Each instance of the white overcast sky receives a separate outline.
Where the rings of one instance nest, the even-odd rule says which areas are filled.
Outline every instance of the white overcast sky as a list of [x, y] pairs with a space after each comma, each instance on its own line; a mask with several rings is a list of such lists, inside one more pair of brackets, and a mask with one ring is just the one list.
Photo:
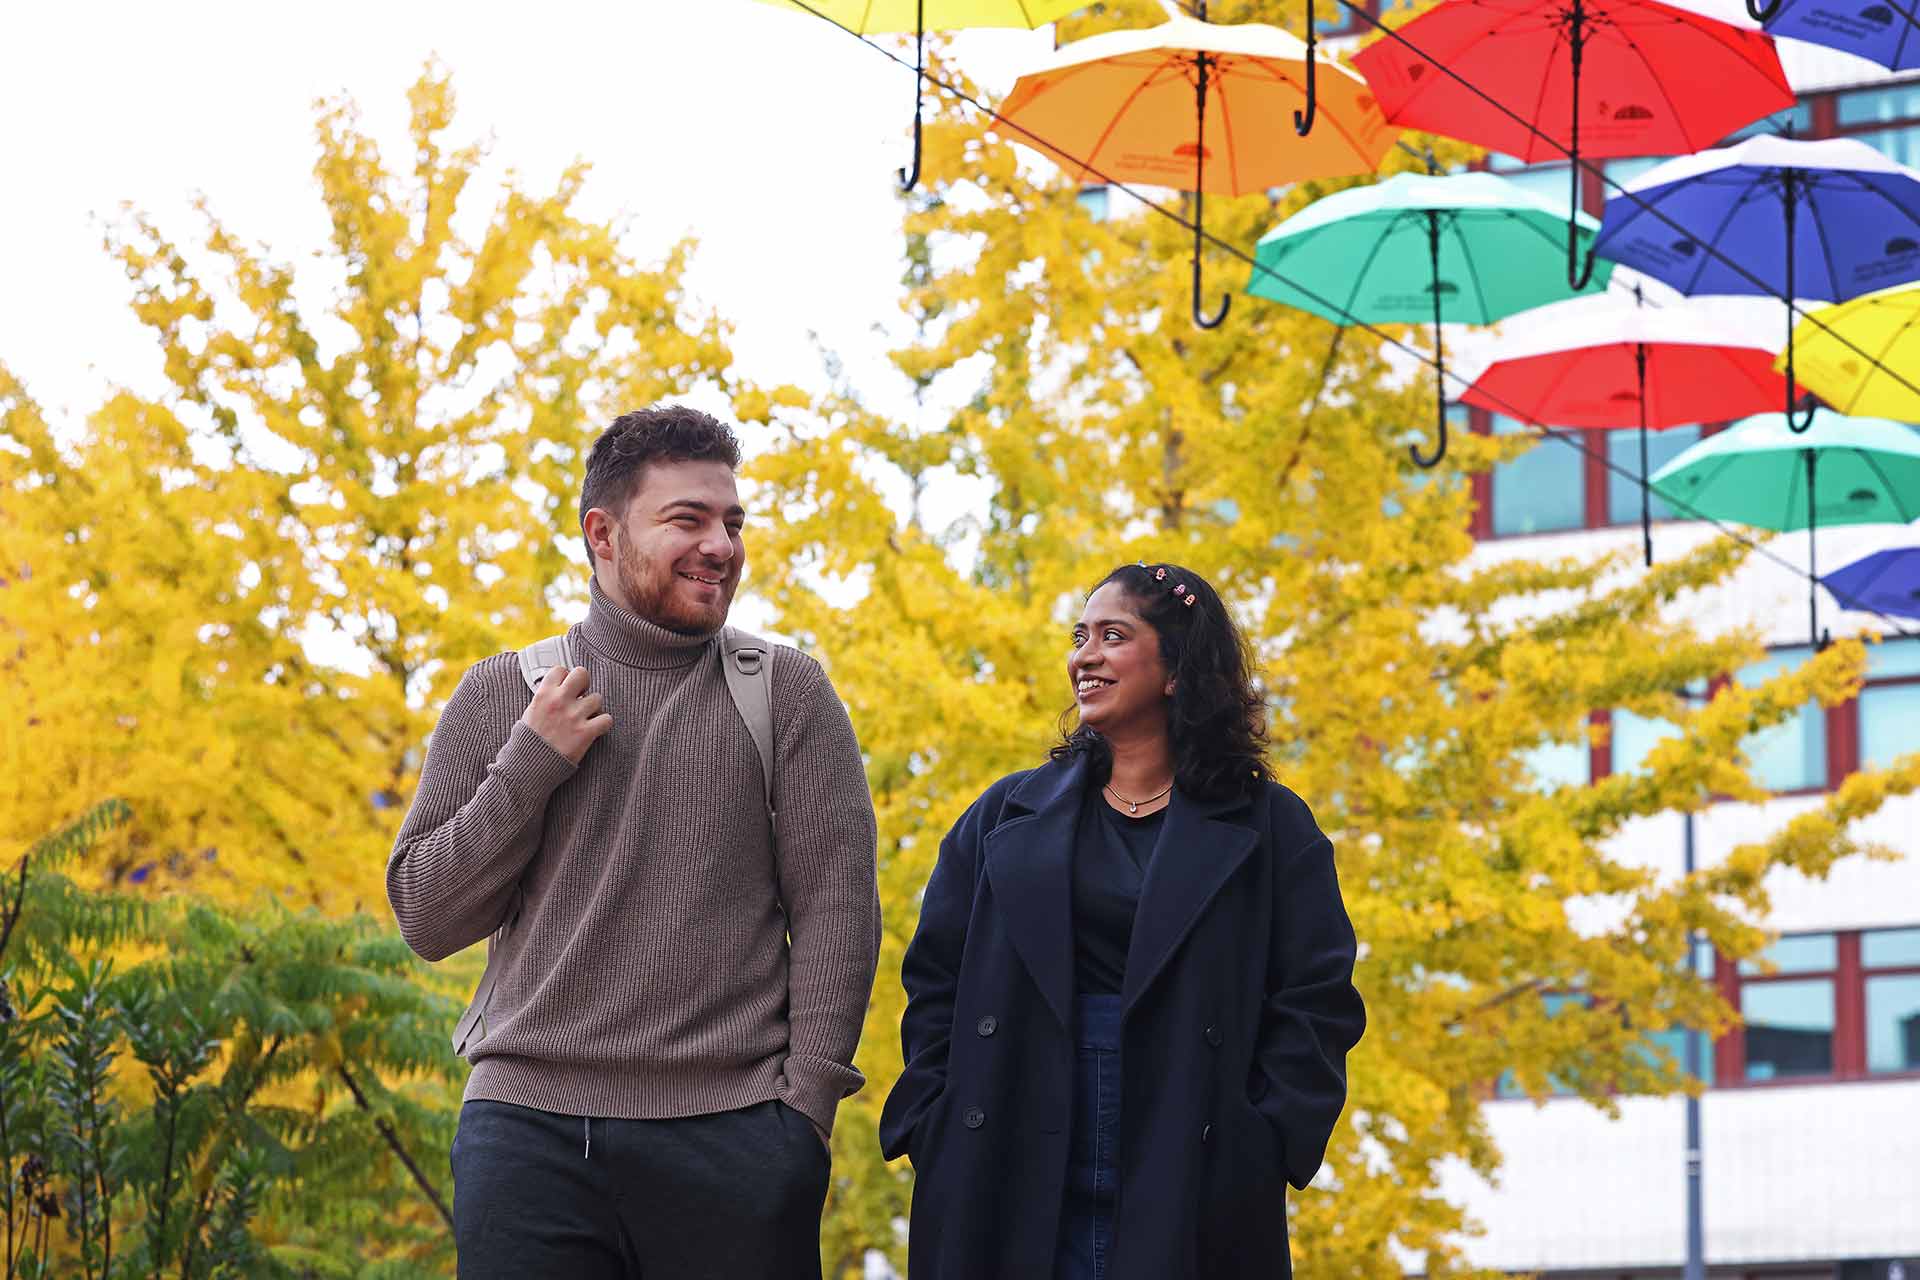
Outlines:
[[[0, 356], [48, 407], [71, 423], [114, 385], [155, 388], [158, 356], [127, 310], [128, 281], [101, 248], [101, 221], [129, 200], [155, 215], [176, 238], [192, 239], [199, 225], [187, 206], [198, 191], [239, 235], [295, 260], [321, 246], [326, 228], [311, 178], [313, 100], [348, 92], [391, 158], [404, 157], [405, 91], [430, 56], [449, 67], [461, 109], [453, 136], [493, 135], [495, 159], [518, 169], [536, 189], [578, 156], [594, 163], [585, 212], [631, 217], [631, 249], [650, 260], [686, 232], [701, 239], [689, 287], [737, 325], [736, 359], [755, 380], [824, 383], [809, 331], [843, 355], [862, 390], [898, 413], [911, 411], [904, 385], [887, 370], [881, 326], [899, 327], [900, 232], [893, 173], [908, 157], [912, 74], [820, 20], [743, 0], [510, 3], [344, 0], [319, 6], [197, 0], [194, 4], [68, 3], [0, 6]], [[971, 74], [996, 93], [1051, 48], [1051, 31], [968, 33], [961, 48]]]

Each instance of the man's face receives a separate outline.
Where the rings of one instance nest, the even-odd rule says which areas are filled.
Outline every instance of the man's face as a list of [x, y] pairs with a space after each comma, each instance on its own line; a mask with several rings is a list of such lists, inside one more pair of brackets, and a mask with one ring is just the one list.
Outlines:
[[745, 516], [732, 470], [717, 460], [648, 463], [621, 519], [597, 507], [588, 513], [586, 528], [600, 584], [620, 605], [664, 628], [684, 635], [711, 632], [724, 625], [746, 559], [740, 533]]

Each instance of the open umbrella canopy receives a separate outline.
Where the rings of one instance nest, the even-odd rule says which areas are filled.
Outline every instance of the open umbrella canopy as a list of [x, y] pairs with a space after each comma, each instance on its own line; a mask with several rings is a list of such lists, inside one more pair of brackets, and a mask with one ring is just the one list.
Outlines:
[[1895, 616], [1920, 619], [1920, 546], [1900, 546], [1877, 551], [1823, 577], [1822, 583], [1843, 607]]
[[[1493, 173], [1441, 176], [1401, 173], [1375, 184], [1350, 188], [1316, 201], [1268, 231], [1259, 241], [1248, 293], [1293, 305], [1338, 323], [1414, 323], [1434, 320], [1437, 299], [1446, 321], [1483, 325], [1575, 294], [1560, 275], [1562, 211], [1546, 200]], [[1583, 291], [1596, 294], [1605, 288], [1610, 264]], [[1590, 242], [1598, 222], [1582, 215], [1581, 226]], [[1438, 231], [1437, 279], [1430, 233]]]
[[1580, 428], [1663, 428], [1749, 416], [1783, 403], [1784, 378], [1774, 369], [1776, 342], [1767, 335], [1777, 322], [1777, 309], [1748, 299], [1681, 300], [1658, 306], [1637, 306], [1616, 296], [1565, 301], [1522, 318], [1515, 331], [1484, 352], [1485, 370], [1460, 397], [1464, 402], [1549, 425]]
[[[1682, 508], [1713, 518], [1779, 531], [1825, 526], [1887, 522], [1906, 523], [1920, 517], [1920, 431], [1892, 421], [1824, 415], [1818, 433], [1793, 434], [1782, 413], [1768, 413], [1751, 417], [1685, 451], [1656, 472], [1651, 481], [1656, 491]], [[1817, 458], [1817, 500], [1808, 507], [1807, 455]]]
[[792, 0], [760, 0], [764, 3], [802, 13], [812, 10], [860, 34], [889, 33], [911, 33], [923, 27], [927, 30], [986, 27], [1036, 28], [1085, 6], [1089, 0], [807, 0], [804, 6]]
[[[1907, 286], [1864, 296], [1813, 312], [1794, 329], [1799, 379], [1839, 412], [1920, 422], [1920, 335], [1920, 287]], [[1776, 365], [1784, 368], [1784, 353]]]
[[[1398, 30], [1406, 43], [1386, 35], [1354, 58], [1393, 124], [1447, 134], [1533, 162], [1561, 160], [1576, 139], [1587, 156], [1636, 156], [1691, 152], [1795, 101], [1771, 40], [1763, 34], [1652, 0], [1445, 0]], [[1585, 80], [1585, 97], [1576, 108], [1576, 74]], [[1508, 110], [1494, 107], [1462, 79]]]
[[[1304, 108], [1307, 50], [1303, 42], [1277, 27], [1259, 24], [1219, 25], [1177, 15], [1152, 28], [1113, 31], [1071, 43], [1018, 81], [999, 109], [1016, 141], [1040, 150], [1081, 182], [1126, 181], [1236, 196], [1295, 181], [1372, 172], [1396, 137], [1361, 78], [1323, 54], [1317, 57], [1319, 126], [1304, 138], [1282, 125], [1296, 108]], [[1196, 87], [1204, 60], [1208, 85], [1202, 125], [1196, 137]]]
[[1817, 529], [1821, 526], [1876, 523], [1909, 523], [1920, 514], [1920, 431], [1895, 422], [1829, 415], [1817, 433], [1798, 434], [1790, 415], [1769, 413], [1749, 418], [1683, 452], [1651, 477], [1653, 488], [1682, 511], [1778, 531], [1809, 530], [1809, 630], [1811, 644], [1823, 644], [1817, 613]]
[[1606, 201], [1597, 254], [1668, 283], [1686, 294], [1766, 294], [1839, 301], [1920, 278], [1920, 174], [1853, 138], [1806, 141], [1759, 135], [1735, 145], [1674, 159], [1652, 169]]
[[1854, 54], [1896, 71], [1920, 68], [1920, 8], [1914, 0], [1856, 0], [1850, 3], [1837, 3], [1833, 0], [1777, 0], [1777, 7], [1764, 20], [1769, 34], [1793, 38]]

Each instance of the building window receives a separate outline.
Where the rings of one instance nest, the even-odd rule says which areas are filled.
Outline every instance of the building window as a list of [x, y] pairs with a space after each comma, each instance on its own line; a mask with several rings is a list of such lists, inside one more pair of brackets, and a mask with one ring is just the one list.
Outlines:
[[1885, 641], [1868, 649], [1866, 681], [1858, 700], [1858, 759], [1863, 768], [1883, 768], [1901, 756], [1920, 749], [1920, 639], [1905, 638]]
[[[1771, 791], [1786, 792], [1825, 788], [1828, 784], [1826, 716], [1819, 703], [1811, 701], [1783, 721], [1748, 738], [1743, 744], [1755, 780]], [[1747, 688], [1760, 686], [1783, 672], [1801, 666], [1813, 653], [1807, 645], [1772, 651], [1767, 658], [1740, 671], [1735, 678]]]
[[1094, 222], [1106, 222], [1109, 217], [1109, 188], [1104, 185], [1081, 186], [1076, 198], [1079, 205]]
[[1835, 122], [1840, 133], [1866, 143], [1897, 162], [1911, 166], [1920, 163], [1920, 85], [1907, 84], [1874, 88], [1841, 94], [1835, 99]]
[[1802, 100], [1792, 108], [1764, 117], [1745, 126], [1729, 135], [1722, 145], [1730, 145], [1753, 136], [1790, 134], [1804, 138], [1813, 132], [1815, 123], [1811, 103]]
[[[1492, 479], [1492, 532], [1499, 536], [1537, 534], [1585, 527], [1583, 454], [1564, 444], [1544, 437], [1529, 451], [1496, 467]], [[1519, 421], [1493, 414], [1492, 428], [1495, 435], [1527, 434], [1529, 429]]]
[[1563, 786], [1586, 786], [1592, 779], [1592, 749], [1584, 736], [1577, 742], [1547, 742], [1524, 753], [1522, 758], [1533, 779], [1535, 789], [1542, 791], [1550, 791]]
[[1519, 159], [1502, 153], [1490, 152], [1486, 158], [1486, 168], [1518, 186], [1556, 205], [1564, 206], [1570, 195], [1567, 163], [1530, 165]]
[[[1612, 468], [1608, 472], [1608, 522], [1616, 525], [1638, 523], [1641, 517], [1641, 479], [1638, 430], [1612, 430], [1607, 432], [1607, 456]], [[1703, 437], [1699, 426], [1680, 426], [1648, 433], [1647, 474], [1652, 474]], [[1668, 520], [1676, 517], [1673, 507], [1656, 490], [1651, 497], [1650, 509], [1653, 520]]]
[[1867, 1071], [1872, 1074], [1920, 1071], [1920, 928], [1866, 931], [1860, 938], [1861, 964], [1864, 977], [1865, 1058]]
[[1739, 1006], [1744, 1023], [1745, 1079], [1752, 1081], [1829, 1076], [1834, 1073], [1835, 1003], [1838, 956], [1835, 935], [1828, 933], [1783, 937], [1764, 953], [1763, 961], [1743, 961], [1739, 967]]

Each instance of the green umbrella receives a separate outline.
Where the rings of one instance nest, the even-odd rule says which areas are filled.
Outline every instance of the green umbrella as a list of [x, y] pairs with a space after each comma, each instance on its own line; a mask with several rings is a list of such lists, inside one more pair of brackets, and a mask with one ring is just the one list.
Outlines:
[[1678, 506], [1703, 516], [1784, 532], [1806, 528], [1809, 535], [1809, 610], [1813, 644], [1823, 644], [1817, 621], [1815, 535], [1818, 525], [1908, 523], [1920, 516], [1920, 430], [1892, 421], [1829, 415], [1818, 437], [1792, 432], [1782, 412], [1754, 416], [1687, 449], [1651, 476], [1653, 489]]
[[[1430, 460], [1414, 452], [1415, 462], [1431, 467], [1445, 454], [1444, 361], [1439, 328], [1441, 321], [1488, 325], [1519, 312], [1581, 294], [1604, 292], [1613, 264], [1603, 262], [1583, 289], [1571, 289], [1559, 269], [1565, 250], [1565, 211], [1496, 174], [1470, 173], [1446, 176], [1404, 173], [1320, 199], [1271, 230], [1258, 242], [1249, 293], [1304, 309], [1337, 323], [1434, 323], [1436, 372], [1441, 392], [1439, 447]], [[1600, 224], [1580, 214], [1578, 234], [1590, 243]]]

